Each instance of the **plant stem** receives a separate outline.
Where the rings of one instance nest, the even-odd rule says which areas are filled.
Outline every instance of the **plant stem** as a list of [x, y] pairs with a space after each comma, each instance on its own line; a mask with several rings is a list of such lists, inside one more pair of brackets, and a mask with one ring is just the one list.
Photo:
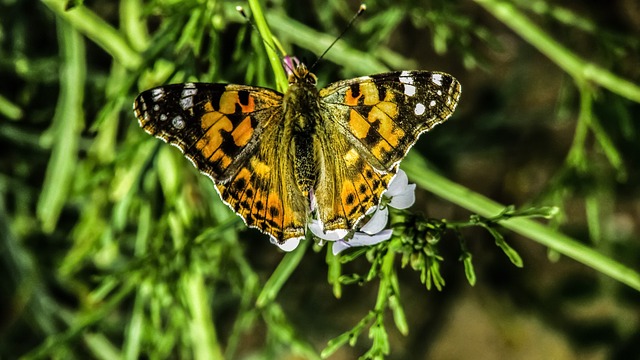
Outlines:
[[[632, 269], [605, 256], [569, 237], [530, 219], [522, 218], [511, 218], [511, 219], [499, 221], [500, 225], [537, 242], [588, 266], [613, 278], [635, 289], [640, 291], [640, 274]], [[463, 186], [450, 181], [429, 169], [425, 160], [413, 152], [403, 162], [402, 167], [413, 181], [421, 187], [447, 200], [484, 217], [491, 218], [502, 212], [505, 206], [487, 198]]]
[[260, 5], [260, 0], [248, 0], [252, 12], [253, 18], [265, 44], [265, 49], [275, 75], [277, 86], [280, 91], [285, 91], [288, 85], [287, 77], [284, 71], [283, 65], [281, 63], [281, 59], [276, 52], [272, 34], [266, 21]]
[[[278, 30], [282, 37], [286, 37], [290, 41], [295, 44], [308, 49], [319, 55], [335, 40], [335, 37], [314, 30], [307, 26], [275, 12], [271, 12], [268, 17], [274, 29]], [[358, 70], [361, 74], [370, 74], [388, 71], [388, 67], [367, 53], [351, 48], [343, 42], [338, 41], [333, 47], [331, 51], [326, 54], [324, 58], [339, 64], [344, 64], [345, 68], [352, 66]]]
[[13, 103], [2, 95], [0, 95], [0, 114], [6, 117], [11, 120], [18, 120], [22, 118], [23, 112], [21, 108]]
[[68, 11], [65, 8], [67, 1], [61, 0], [43, 0], [43, 3], [61, 18], [67, 22], [76, 30], [80, 32], [92, 40], [126, 68], [130, 70], [137, 69], [142, 62], [141, 56], [134, 50], [129, 45], [122, 34], [85, 6], [78, 6]]
[[45, 232], [54, 232], [60, 214], [70, 192], [76, 167], [78, 163], [78, 149], [81, 132], [84, 126], [84, 118], [83, 105], [86, 70], [84, 40], [76, 30], [60, 18], [57, 22], [59, 43], [63, 60], [60, 71], [60, 92], [52, 125], [41, 137], [41, 142], [52, 149], [51, 157], [48, 163], [44, 182], [37, 206], [37, 215]]
[[532, 22], [513, 5], [507, 2], [498, 0], [476, 0], [474, 1], [515, 32], [522, 38], [536, 48], [577, 81], [593, 82], [619, 95], [636, 102], [640, 102], [640, 86], [620, 77], [597, 65], [583, 59], [556, 41], [549, 35]]
[[296, 250], [286, 254], [264, 286], [256, 301], [256, 307], [262, 308], [274, 300], [282, 287], [296, 268], [302, 259], [305, 252], [312, 240], [302, 240], [296, 249]]

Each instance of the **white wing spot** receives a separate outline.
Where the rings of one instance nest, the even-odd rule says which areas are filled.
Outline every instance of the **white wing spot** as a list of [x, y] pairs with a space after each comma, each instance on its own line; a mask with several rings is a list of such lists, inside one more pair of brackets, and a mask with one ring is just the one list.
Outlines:
[[429, 105], [429, 107], [434, 107], [436, 105], [436, 101], [434, 100], [432, 100]]
[[155, 103], [156, 102], [160, 100], [164, 97], [165, 93], [163, 89], [161, 88], [156, 88], [151, 91], [152, 99]]
[[431, 79], [433, 83], [439, 86], [442, 86], [442, 74], [433, 74]]
[[195, 88], [187, 87], [186, 84], [181, 94], [183, 98], [193, 96], [197, 94], [197, 89]]
[[405, 84], [404, 87], [404, 94], [408, 96], [414, 96], [416, 91], [416, 87], [412, 85]]
[[[184, 97], [180, 99], [180, 104], [183, 110], [185, 110], [189, 109], [193, 107], [193, 97], [191, 96], [187, 97]], [[184, 92], [183, 93], [184, 95]]]
[[441, 96], [442, 95], [442, 91], [440, 90], [438, 90], [437, 93], [438, 96]]
[[406, 71], [404, 71], [400, 74], [399, 79], [399, 81], [404, 84], [408, 84], [410, 85], [414, 84], [414, 80], [413, 76], [411, 76], [410, 72]]
[[402, 71], [399, 77], [399, 81], [403, 84], [404, 88], [404, 94], [408, 96], [414, 96], [416, 91], [416, 89], [414, 85], [414, 79], [412, 75], [411, 77], [411, 72], [407, 71]]
[[159, 118], [161, 121], [165, 121], [167, 120], [167, 116], [165, 114], [161, 114]]
[[426, 111], [426, 107], [421, 103], [417, 103], [415, 108], [414, 111], [415, 115], [423, 115], [425, 112]]
[[157, 112], [158, 110], [159, 112], [160, 106], [157, 104], [155, 104], [153, 108], [153, 110]]
[[182, 129], [185, 127], [185, 123], [181, 116], [177, 115], [179, 116], [174, 117], [171, 122], [174, 128], [175, 127], [177, 129]]

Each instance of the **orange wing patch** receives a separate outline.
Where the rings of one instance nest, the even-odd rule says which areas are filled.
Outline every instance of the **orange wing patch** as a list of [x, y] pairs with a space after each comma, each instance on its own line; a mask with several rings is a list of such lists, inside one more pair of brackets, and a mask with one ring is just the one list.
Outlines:
[[348, 124], [351, 131], [357, 138], [362, 139], [366, 138], [367, 135], [371, 126], [369, 122], [366, 121], [362, 115], [352, 108], [349, 113], [349, 120]]
[[252, 137], [255, 129], [252, 125], [250, 116], [246, 116], [242, 121], [232, 132], [233, 141], [236, 146], [241, 147], [245, 146], [249, 141]]
[[393, 107], [397, 108], [397, 105], [387, 102], [381, 102], [381, 103], [374, 105], [368, 115], [367, 120], [370, 124], [377, 124], [377, 130], [381, 137], [392, 147], [398, 146], [401, 138], [405, 136], [405, 132], [398, 126], [394, 122], [394, 118], [386, 112], [381, 109], [381, 107], [392, 111], [389, 112], [397, 115], [397, 111]]

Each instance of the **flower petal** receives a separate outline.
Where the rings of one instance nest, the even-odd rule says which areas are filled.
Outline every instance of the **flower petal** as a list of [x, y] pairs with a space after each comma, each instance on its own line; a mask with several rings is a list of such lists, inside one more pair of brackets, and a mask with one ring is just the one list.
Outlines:
[[291, 76], [299, 64], [300, 63], [297, 57], [285, 56], [283, 60], [282, 61], [283, 66], [287, 75], [287, 76]]
[[351, 247], [348, 242], [341, 240], [337, 241], [332, 243], [332, 251], [333, 255], [336, 255], [340, 253], [346, 249]]
[[329, 230], [325, 231], [322, 222], [319, 220], [313, 219], [308, 225], [309, 230], [316, 236], [322, 239], [330, 241], [335, 241], [339, 240], [343, 238], [348, 234], [349, 230], [343, 229]]
[[393, 231], [390, 229], [386, 229], [374, 235], [371, 235], [360, 232], [356, 232], [353, 237], [348, 242], [343, 240], [337, 241], [332, 244], [332, 251], [334, 255], [336, 255], [348, 248], [352, 247], [369, 246], [374, 245], [387, 240], [392, 236]]
[[400, 193], [393, 196], [390, 201], [389, 206], [393, 207], [397, 209], [405, 209], [411, 207], [415, 202], [415, 192], [416, 184], [410, 184], [405, 187], [404, 191]]
[[390, 239], [394, 231], [390, 229], [385, 229], [373, 235], [366, 234], [361, 232], [356, 232], [353, 237], [353, 238], [348, 241], [351, 246], [371, 246]]
[[373, 215], [367, 223], [358, 230], [371, 235], [381, 232], [386, 226], [388, 219], [388, 210], [385, 206], [385, 208], [376, 210]]
[[301, 237], [292, 238], [287, 240], [283, 243], [279, 243], [275, 238], [271, 237], [270, 238], [271, 243], [277, 246], [282, 250], [286, 252], [289, 252], [295, 250], [298, 246], [301, 240], [305, 238], [303, 236]]
[[408, 178], [406, 174], [403, 170], [399, 169], [395, 176], [394, 176], [389, 184], [387, 189], [384, 195], [387, 197], [391, 197], [395, 196], [404, 191], [408, 184]]

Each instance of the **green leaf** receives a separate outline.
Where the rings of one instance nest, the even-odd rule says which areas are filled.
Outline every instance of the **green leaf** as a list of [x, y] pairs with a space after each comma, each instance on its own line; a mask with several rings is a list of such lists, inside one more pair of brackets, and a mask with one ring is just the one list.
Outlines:
[[522, 268], [523, 266], [523, 262], [521, 258], [517, 252], [507, 244], [502, 235], [498, 233], [494, 228], [488, 228], [494, 237], [496, 242], [496, 245], [501, 248], [504, 253], [515, 266]]
[[326, 347], [321, 351], [320, 355], [324, 360], [330, 356], [341, 347], [350, 341], [352, 337], [352, 332], [350, 331], [342, 334], [332, 339], [328, 342]]
[[409, 334], [409, 329], [403, 307], [402, 306], [397, 296], [393, 295], [389, 297], [389, 301], [388, 303], [389, 307], [392, 311], [393, 318], [396, 326], [400, 333], [405, 336]]
[[476, 282], [476, 276], [472, 262], [472, 254], [468, 252], [464, 252], [462, 256], [463, 266], [464, 264], [465, 275], [468, 281], [471, 286], [474, 286]]

